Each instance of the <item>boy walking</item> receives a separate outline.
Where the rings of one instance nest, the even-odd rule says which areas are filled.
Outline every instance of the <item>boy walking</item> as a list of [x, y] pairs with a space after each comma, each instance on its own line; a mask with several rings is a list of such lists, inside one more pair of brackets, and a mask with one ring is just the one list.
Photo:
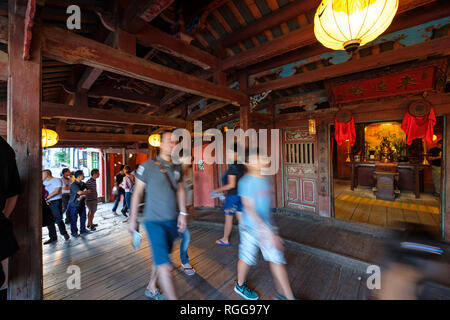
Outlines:
[[283, 300], [294, 299], [284, 264], [286, 263], [283, 252], [283, 245], [282, 240], [277, 234], [276, 229], [273, 225], [270, 212], [271, 196], [272, 192], [270, 182], [262, 175], [261, 170], [266, 166], [262, 163], [267, 163], [265, 157], [259, 156], [259, 152], [257, 148], [256, 150], [251, 150], [246, 160], [247, 174], [242, 177], [238, 184], [238, 193], [241, 198], [243, 206], [243, 212], [242, 217], [239, 222], [240, 240], [239, 251], [239, 259], [237, 269], [237, 282], [234, 291], [247, 300], [257, 300], [259, 297], [257, 293], [248, 287], [246, 279], [250, 266], [256, 265], [258, 249], [260, 249], [265, 260], [269, 262], [272, 274], [275, 281], [278, 298]]
[[98, 198], [96, 179], [98, 179], [100, 175], [98, 169], [93, 169], [91, 172], [91, 177], [86, 183], [87, 189], [90, 191], [88, 195], [87, 193], [86, 200], [86, 205], [88, 209], [88, 221], [87, 226], [91, 231], [95, 231], [98, 225], [93, 223], [94, 216], [97, 210]]

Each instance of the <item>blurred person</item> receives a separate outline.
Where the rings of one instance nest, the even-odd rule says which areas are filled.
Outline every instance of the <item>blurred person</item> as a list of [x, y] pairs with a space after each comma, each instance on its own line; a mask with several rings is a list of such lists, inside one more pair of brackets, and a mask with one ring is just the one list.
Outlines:
[[0, 136], [0, 166], [1, 170], [0, 179], [0, 300], [7, 300], [8, 276], [8, 258], [18, 251], [19, 247], [15, 237], [12, 224], [10, 220], [11, 215], [16, 205], [20, 191], [20, 178], [16, 162], [15, 152], [7, 142]]
[[432, 177], [434, 185], [434, 191], [433, 196], [440, 197], [441, 172], [442, 150], [442, 140], [439, 140], [436, 147], [429, 150], [430, 155], [428, 158], [431, 162]]
[[131, 202], [132, 190], [133, 189], [135, 182], [135, 176], [131, 174], [131, 169], [127, 164], [123, 169], [124, 176], [121, 185], [120, 183], [120, 187], [124, 190], [125, 194], [125, 202], [126, 208], [127, 208], [125, 212], [123, 212], [124, 216], [127, 217], [127, 212], [131, 205], [130, 200]]
[[82, 170], [77, 170], [74, 175], [75, 181], [71, 184], [70, 189], [70, 199], [68, 207], [68, 212], [70, 215], [71, 230], [72, 236], [79, 237], [77, 225], [78, 220], [78, 216], [80, 216], [80, 234], [85, 234], [90, 232], [86, 228], [86, 210], [85, 203], [86, 197], [90, 192], [87, 188], [86, 184], [83, 182], [84, 178], [84, 174]]
[[143, 220], [151, 246], [154, 266], [150, 280], [145, 293], [148, 298], [159, 300], [163, 297], [160, 291], [156, 286], [156, 282], [151, 279], [157, 279], [165, 296], [171, 300], [177, 299], [171, 273], [172, 265], [170, 258], [174, 240], [185, 231], [187, 223], [187, 215], [185, 201], [185, 192], [181, 165], [177, 165], [172, 162], [171, 155], [176, 143], [171, 131], [163, 131], [161, 135], [160, 151], [155, 161], [150, 160], [141, 165], [138, 170], [136, 182], [131, 202], [131, 209], [129, 221], [129, 232], [134, 233], [137, 228], [138, 207], [144, 194], [146, 195]]
[[242, 210], [242, 205], [241, 200], [237, 193], [237, 188], [239, 180], [245, 173], [245, 165], [237, 163], [238, 157], [238, 153], [237, 151], [238, 145], [234, 143], [233, 150], [227, 151], [227, 156], [232, 158], [233, 162], [225, 173], [222, 178], [222, 187], [213, 190], [212, 192], [218, 193], [226, 191], [226, 195], [223, 210], [225, 216], [224, 233], [223, 237], [217, 240], [215, 244], [222, 246], [229, 246], [230, 244], [229, 239], [231, 234], [233, 223], [233, 218], [236, 213], [239, 215]]
[[73, 181], [72, 182], [71, 176], [72, 174], [69, 168], [64, 168], [61, 173], [62, 191], [62, 212], [63, 216], [65, 213], [65, 223], [68, 224], [70, 223], [69, 216], [67, 212], [68, 203], [70, 199], [70, 186]]
[[94, 217], [97, 210], [98, 198], [96, 179], [99, 179], [100, 174], [98, 169], [92, 169], [91, 172], [91, 177], [86, 183], [87, 190], [90, 192], [86, 196], [86, 205], [88, 209], [88, 219], [87, 226], [91, 231], [95, 231], [98, 225], [93, 223]]
[[284, 265], [285, 263], [283, 241], [277, 233], [277, 230], [272, 221], [271, 214], [271, 204], [272, 190], [268, 178], [262, 175], [261, 170], [267, 166], [263, 163], [268, 163], [267, 158], [260, 155], [258, 149], [249, 150], [246, 162], [247, 172], [240, 180], [238, 186], [238, 194], [241, 198], [243, 209], [242, 215], [239, 221], [240, 240], [239, 249], [239, 257], [237, 269], [237, 279], [234, 291], [242, 297], [248, 300], [256, 300], [260, 298], [257, 293], [248, 287], [246, 279], [250, 266], [256, 265], [258, 251], [261, 250], [264, 259], [270, 263], [270, 268], [274, 279], [277, 292], [277, 297], [281, 300], [291, 300], [295, 299], [290, 286], [286, 269]]
[[389, 300], [407, 300], [426, 299], [433, 298], [428, 296], [427, 290], [427, 282], [445, 282], [447, 286], [450, 278], [449, 257], [448, 252], [445, 252], [443, 248], [448, 246], [441, 241], [439, 236], [435, 231], [424, 225], [409, 223], [402, 223], [397, 226], [392, 238], [385, 243], [385, 250], [380, 276], [381, 284], [381, 288], [375, 291], [374, 299]]
[[115, 196], [115, 201], [113, 206], [112, 211], [115, 215], [117, 215], [116, 211], [121, 199], [122, 196], [123, 199], [123, 206], [121, 211], [124, 216], [127, 217], [126, 213], [128, 210], [126, 202], [125, 190], [120, 186], [125, 176], [123, 169], [124, 170], [125, 165], [121, 165], [119, 173], [115, 176], [115, 186], [117, 190], [117, 194]]
[[64, 240], [69, 240], [70, 238], [68, 234], [63, 220], [62, 211], [62, 184], [61, 179], [53, 177], [50, 170], [47, 169], [42, 171], [42, 175], [43, 183], [48, 194], [45, 199], [52, 213], [55, 218], [55, 222], [59, 229], [60, 234], [66, 239]]

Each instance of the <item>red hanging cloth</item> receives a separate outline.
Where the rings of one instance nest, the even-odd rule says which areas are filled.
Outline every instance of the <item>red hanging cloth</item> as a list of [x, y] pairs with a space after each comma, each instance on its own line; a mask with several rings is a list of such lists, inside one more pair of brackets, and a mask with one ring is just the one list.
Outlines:
[[339, 146], [343, 144], [346, 140], [349, 140], [351, 146], [355, 145], [356, 137], [355, 126], [354, 122], [354, 118], [352, 116], [351, 120], [346, 123], [340, 122], [338, 122], [336, 118], [335, 121], [335, 138]]
[[407, 137], [407, 144], [411, 145], [414, 139], [423, 138], [430, 144], [433, 142], [433, 128], [436, 122], [436, 118], [435, 116], [434, 109], [430, 107], [430, 111], [427, 116], [421, 117], [415, 117], [411, 115], [408, 111], [403, 119], [401, 129], [406, 133]]

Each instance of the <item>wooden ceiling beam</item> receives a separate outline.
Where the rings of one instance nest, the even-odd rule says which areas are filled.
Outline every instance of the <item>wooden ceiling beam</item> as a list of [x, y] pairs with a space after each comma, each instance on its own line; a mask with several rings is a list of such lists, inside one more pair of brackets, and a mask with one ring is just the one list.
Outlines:
[[130, 90], [120, 90], [105, 86], [95, 86], [86, 94], [90, 97], [96, 98], [109, 99], [126, 102], [144, 105], [153, 107], [158, 108], [160, 105], [160, 100], [152, 95], [146, 94], [142, 95], [134, 92]]
[[369, 56], [347, 62], [326, 67], [263, 83], [248, 89], [250, 95], [258, 94], [270, 89], [273, 90], [283, 89], [308, 83], [324, 80], [373, 69], [414, 60], [431, 56], [446, 55], [450, 54], [450, 36], [446, 36], [418, 44], [405, 47], [381, 53], [375, 56]]
[[222, 108], [229, 104], [229, 103], [221, 101], [216, 101], [212, 103], [211, 103], [200, 109], [194, 111], [188, 115], [187, 120], [190, 121], [195, 120], [210, 113], [214, 111]]
[[201, 67], [206, 70], [218, 70], [220, 65], [220, 60], [207, 52], [174, 37], [164, 32], [159, 29], [147, 24], [139, 32], [135, 34], [138, 42], [142, 45], [152, 47], [176, 57], [180, 58], [188, 62]]
[[[221, 71], [228, 71], [246, 68], [250, 66], [264, 61], [273, 58], [272, 63], [279, 66], [283, 64], [277, 64], [277, 60], [281, 60], [280, 55], [287, 54], [292, 51], [310, 45], [318, 45], [315, 54], [322, 54], [330, 50], [318, 43], [314, 33], [314, 25], [310, 24], [273, 40], [224, 60], [222, 64]], [[442, 6], [439, 1], [431, 0], [424, 1], [414, 0], [406, 0], [400, 2], [399, 8], [391, 26], [382, 34], [387, 34], [434, 20], [448, 16], [450, 10], [450, 6]], [[299, 50], [296, 57], [294, 54], [291, 61], [298, 61], [297, 56], [310, 57], [312, 53], [304, 52], [304, 50]], [[257, 70], [267, 70], [259, 68]]]
[[125, 134], [119, 134], [91, 132], [70, 132], [66, 131], [59, 134], [59, 141], [64, 142], [70, 141], [74, 141], [79, 142], [82, 146], [85, 142], [89, 141], [118, 142], [118, 143], [122, 142], [126, 142], [130, 143], [135, 142], [147, 142], [149, 135]]
[[295, 18], [301, 14], [316, 9], [319, 5], [321, 0], [314, 0], [310, 1], [297, 1], [289, 4], [279, 9], [274, 11], [263, 18], [257, 20], [251, 24], [247, 25], [224, 37], [215, 43], [214, 47], [220, 50], [229, 47], [238, 42], [246, 40], [276, 26], [277, 26], [284, 22]]
[[172, 4], [175, 0], [135, 0], [130, 4], [128, 5], [125, 11], [121, 25], [122, 25], [122, 28], [131, 33], [136, 33], [155, 18]]
[[133, 78], [158, 85], [206, 97], [237, 104], [248, 103], [248, 96], [237, 90], [215, 84], [182, 72], [165, 67], [123, 52], [95, 41], [61, 29], [53, 27], [43, 27], [43, 51], [46, 56], [70, 64], [83, 64], [92, 67]]

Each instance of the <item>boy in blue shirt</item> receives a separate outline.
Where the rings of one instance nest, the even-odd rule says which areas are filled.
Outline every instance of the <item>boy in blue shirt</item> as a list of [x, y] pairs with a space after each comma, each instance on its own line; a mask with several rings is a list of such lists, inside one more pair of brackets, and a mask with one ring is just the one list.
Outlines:
[[237, 269], [237, 281], [234, 291], [247, 300], [257, 300], [259, 297], [257, 293], [248, 287], [246, 279], [250, 266], [255, 265], [257, 260], [258, 249], [260, 249], [265, 260], [270, 262], [271, 271], [275, 281], [278, 298], [283, 300], [290, 299], [295, 299], [290, 286], [285, 266], [284, 251], [282, 239], [278, 236], [275, 225], [273, 225], [270, 212], [271, 208], [271, 199], [272, 191], [270, 183], [266, 177], [262, 175], [261, 170], [268, 165], [268, 158], [259, 155], [259, 149], [250, 150], [246, 160], [247, 174], [242, 177], [238, 184], [238, 194], [241, 198], [243, 209], [243, 213], [239, 223], [240, 238], [239, 253], [239, 259]]

